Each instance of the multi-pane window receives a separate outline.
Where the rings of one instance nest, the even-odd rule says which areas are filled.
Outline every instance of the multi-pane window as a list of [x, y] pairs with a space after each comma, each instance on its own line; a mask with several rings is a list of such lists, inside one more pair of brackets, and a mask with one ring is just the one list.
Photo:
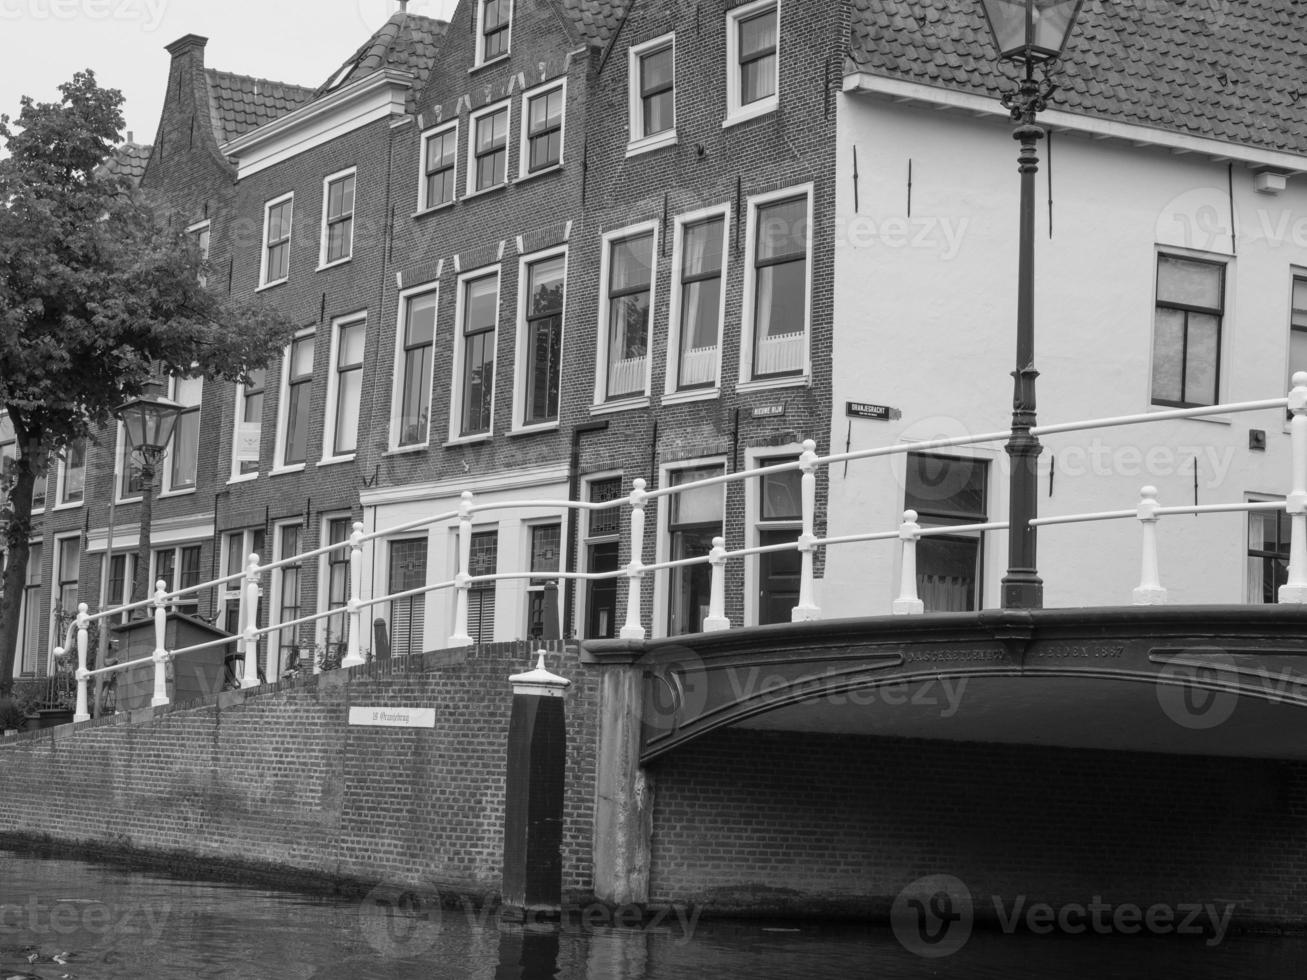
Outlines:
[[78, 593], [80, 556], [80, 537], [75, 536], [56, 540], [57, 560], [55, 597], [57, 612], [65, 619], [76, 614], [79, 601]]
[[[758, 482], [759, 488], [757, 521], [758, 547], [795, 542], [802, 530], [801, 471], [793, 469], [762, 476]], [[758, 625], [791, 622], [793, 609], [798, 603], [801, 563], [800, 553], [796, 549], [765, 553], [758, 556]], [[757, 466], [763, 467], [789, 461], [783, 458], [759, 459]]]
[[[392, 600], [390, 604], [390, 636], [392, 656], [402, 657], [423, 652], [425, 594], [419, 594]], [[426, 583], [426, 571], [428, 540], [424, 537], [390, 541], [388, 593], [395, 594], [423, 587]]]
[[201, 287], [207, 287], [208, 282], [207, 271], [207, 265], [209, 257], [211, 234], [211, 225], [209, 221], [204, 221], [191, 226], [187, 230], [195, 242], [201, 264], [201, 268], [196, 278]]
[[1289, 560], [1291, 518], [1284, 511], [1249, 511], [1248, 568], [1248, 583], [1247, 600], [1250, 604], [1277, 603], [1280, 586], [1286, 584]]
[[248, 382], [238, 388], [237, 403], [237, 420], [235, 428], [233, 451], [233, 476], [258, 474], [259, 468], [261, 425], [265, 388], [266, 370], [261, 368], [248, 371]]
[[119, 466], [119, 480], [118, 495], [120, 500], [139, 498], [145, 490], [141, 474], [140, 458], [134, 450], [120, 423], [118, 436], [120, 453]]
[[202, 377], [184, 378], [174, 376], [170, 380], [171, 398], [183, 406], [178, 415], [168, 453], [169, 457], [167, 490], [172, 491], [195, 488], [200, 430], [200, 411], [203, 382]]
[[[709, 555], [713, 538], [722, 535], [725, 495], [723, 485], [716, 484], [703, 487], [693, 487], [668, 497], [669, 559], [673, 561]], [[711, 566], [706, 562], [669, 569], [668, 636], [701, 632], [709, 610]], [[670, 474], [670, 485], [679, 486], [723, 475], [721, 464], [675, 471]]]
[[684, 226], [682, 231], [679, 291], [680, 295], [678, 359], [676, 381], [679, 390], [713, 385], [717, 382], [719, 337], [722, 313], [722, 289], [725, 218], [720, 216]]
[[424, 141], [424, 171], [423, 208], [433, 208], [453, 201], [455, 196], [456, 158], [458, 130], [456, 124], [427, 136]]
[[755, 213], [753, 312], [753, 376], [757, 378], [800, 373], [804, 368], [808, 296], [809, 232], [807, 195], [760, 204]]
[[[924, 527], [984, 523], [986, 519], [986, 493], [987, 463], [981, 460], [909, 453], [906, 464], [906, 488], [904, 509], [916, 510], [919, 524]], [[927, 611], [973, 611], [981, 606], [983, 540], [979, 533], [961, 532], [956, 535], [934, 535], [920, 538], [916, 547], [918, 594]]]
[[481, 191], [504, 184], [507, 177], [507, 139], [509, 119], [509, 105], [473, 117], [472, 138], [472, 163], [470, 177], [473, 191]]
[[490, 432], [491, 410], [493, 394], [496, 324], [498, 303], [498, 272], [463, 282], [462, 313], [462, 389], [459, 436], [466, 436]]
[[544, 577], [530, 580], [527, 598], [527, 637], [540, 638], [544, 636], [545, 616], [545, 601], [548, 594], [543, 586], [552, 579], [551, 574], [560, 570], [561, 548], [561, 524], [546, 524], [530, 526], [530, 570]]
[[288, 277], [293, 207], [293, 195], [268, 203], [265, 210], [264, 250], [261, 285], [268, 285], [283, 281]]
[[524, 118], [525, 134], [523, 142], [523, 174], [532, 174], [560, 164], [562, 160], [562, 149], [565, 88], [560, 85], [535, 95], [526, 96]]
[[348, 173], [326, 179], [324, 190], [324, 208], [322, 253], [320, 264], [325, 265], [346, 260], [351, 257], [355, 198], [356, 174], [352, 171]]
[[[178, 548], [157, 549], [154, 553], [154, 574], [150, 582], [151, 592], [158, 581], [162, 580], [166, 591], [171, 592], [200, 585], [201, 579], [201, 545], [189, 545]], [[192, 613], [198, 612], [199, 596], [193, 592], [180, 597], [174, 601], [174, 606], [178, 611]]]
[[[326, 618], [323, 652], [326, 657], [337, 663], [343, 658], [348, 637], [348, 618], [345, 610], [348, 602], [350, 576], [349, 571], [350, 547], [338, 547], [324, 555], [326, 611], [339, 610], [339, 612]], [[327, 544], [338, 545], [349, 540], [352, 532], [351, 517], [330, 518], [327, 522]]]
[[[615, 572], [618, 568], [622, 507], [616, 506], [609, 509], [589, 512], [586, 539], [586, 571], [590, 573]], [[585, 638], [611, 638], [616, 636], [616, 617], [618, 584], [615, 578], [589, 581], [587, 592]], [[612, 477], [590, 481], [588, 498], [591, 503], [604, 503], [622, 498], [622, 477]]]
[[[130, 602], [130, 590], [133, 584], [130, 573], [133, 569], [135, 555], [117, 554], [109, 557], [106, 591], [106, 606], [126, 604]], [[118, 619], [124, 623], [128, 617], [124, 612]]]
[[558, 417], [562, 342], [565, 269], [565, 256], [558, 255], [527, 265], [527, 294], [525, 302], [526, 330], [525, 369], [525, 403], [522, 421], [525, 426], [555, 421]]
[[36, 674], [40, 642], [42, 617], [38, 612], [38, 604], [43, 581], [43, 567], [44, 548], [42, 541], [33, 541], [29, 543], [27, 570], [22, 599], [21, 624], [18, 636], [21, 644], [20, 670], [23, 675]]
[[1152, 373], [1152, 403], [1184, 407], [1216, 404], [1218, 399], [1225, 267], [1219, 263], [1159, 254], [1158, 261]]
[[427, 444], [432, 382], [432, 356], [436, 317], [437, 291], [431, 291], [409, 297], [405, 300], [398, 372], [402, 381], [398, 391], [396, 444], [401, 447]]
[[1288, 380], [1291, 386], [1294, 373], [1307, 370], [1307, 276], [1294, 276], [1292, 286], [1289, 362]]
[[631, 50], [632, 89], [630, 135], [633, 142], [673, 133], [675, 128], [674, 38], [657, 39]]
[[610, 242], [607, 290], [607, 370], [605, 396], [610, 399], [643, 393], [646, 384], [654, 246], [653, 231], [632, 237]]
[[772, 0], [740, 7], [727, 14], [728, 55], [728, 116], [737, 115], [745, 118], [776, 106], [779, 80], [778, 41], [779, 5]]
[[483, 62], [508, 54], [512, 11], [512, 0], [481, 0], [480, 19], [481, 46], [479, 60]]
[[66, 448], [61, 467], [60, 492], [59, 501], [61, 505], [74, 505], [83, 502], [85, 490], [87, 451], [85, 439], [77, 439]]
[[309, 411], [312, 382], [315, 338], [310, 334], [292, 341], [285, 358], [285, 387], [286, 395], [282, 417], [282, 436], [283, 440], [281, 464], [285, 466], [303, 464], [306, 458], [308, 434], [310, 419]]
[[[474, 643], [488, 643], [493, 641], [495, 613], [496, 582], [492, 581], [473, 582], [468, 591], [468, 634]], [[469, 575], [475, 577], [495, 574], [497, 569], [498, 534], [496, 530], [474, 532], [471, 536]]]
[[[299, 561], [275, 569], [274, 586], [277, 599], [278, 621], [284, 623], [293, 621], [303, 616], [301, 592], [302, 578], [302, 566]], [[297, 667], [299, 659], [299, 626], [291, 626], [280, 629], [277, 634], [278, 656], [274, 669], [269, 671], [270, 678], [279, 676], [282, 671]], [[277, 528], [278, 541], [276, 559], [280, 560], [293, 558], [301, 552], [301, 526], [296, 524], [285, 524]]]
[[337, 331], [333, 382], [334, 418], [332, 422], [332, 448], [334, 456], [342, 456], [356, 452], [361, 399], [364, 344], [366, 325], [365, 319], [337, 324]]
[[[263, 527], [227, 533], [224, 544], [222, 576], [237, 574], [246, 568], [251, 554], [262, 555], [265, 547], [265, 533]], [[220, 608], [220, 621], [225, 630], [234, 635], [242, 634], [245, 624], [240, 621], [241, 592], [246, 583], [243, 577], [222, 584], [219, 596]], [[234, 658], [229, 660], [228, 683], [238, 682], [243, 666]], [[261, 589], [255, 612], [256, 620], [260, 626], [266, 625], [264, 602]], [[264, 642], [261, 636], [256, 641], [256, 658]]]

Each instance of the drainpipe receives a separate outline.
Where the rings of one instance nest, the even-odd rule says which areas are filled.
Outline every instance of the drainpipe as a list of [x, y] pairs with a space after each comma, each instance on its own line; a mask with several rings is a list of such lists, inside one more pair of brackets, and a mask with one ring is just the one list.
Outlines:
[[[583, 435], [593, 432], [606, 431], [609, 427], [608, 420], [596, 420], [575, 425], [572, 430], [569, 463], [569, 500], [574, 501], [578, 499], [579, 489], [580, 440]], [[583, 516], [581, 511], [573, 511], [570, 517], [566, 559], [563, 570], [570, 572], [576, 570], [579, 528]], [[576, 579], [569, 579], [565, 582], [563, 628], [571, 637], [574, 633], [573, 618], [575, 603]]]

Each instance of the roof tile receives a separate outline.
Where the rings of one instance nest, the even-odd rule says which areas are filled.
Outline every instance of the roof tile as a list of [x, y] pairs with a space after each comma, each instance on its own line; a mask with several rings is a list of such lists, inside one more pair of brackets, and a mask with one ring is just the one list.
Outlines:
[[220, 145], [230, 141], [305, 104], [312, 95], [312, 90], [299, 86], [206, 69], [215, 135]]

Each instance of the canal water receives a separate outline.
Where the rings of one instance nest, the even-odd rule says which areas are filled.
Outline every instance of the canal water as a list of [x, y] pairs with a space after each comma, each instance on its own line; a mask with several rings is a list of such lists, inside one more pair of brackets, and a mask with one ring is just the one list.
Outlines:
[[379, 888], [365, 898], [348, 900], [144, 873], [113, 866], [0, 850], [0, 980], [188, 980], [192, 978], [402, 980], [788, 980], [933, 977], [980, 978], [1149, 978], [1183, 976], [1188, 980], [1284, 977], [1299, 974], [1307, 952], [1307, 940], [1297, 937], [1178, 937], [1017, 935], [977, 931], [951, 955], [926, 958], [906, 949], [889, 928], [755, 922], [704, 921], [687, 912], [638, 927], [613, 925], [598, 908], [573, 916], [559, 929], [522, 928], [475, 909], [429, 907], [412, 895]]

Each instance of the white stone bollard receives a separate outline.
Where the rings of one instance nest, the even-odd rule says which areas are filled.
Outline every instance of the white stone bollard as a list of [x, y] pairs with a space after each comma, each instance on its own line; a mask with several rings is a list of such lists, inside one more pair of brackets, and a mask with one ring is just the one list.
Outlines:
[[1296, 372], [1291, 380], [1293, 385], [1288, 397], [1288, 409], [1293, 414], [1290, 424], [1291, 446], [1291, 490], [1286, 499], [1286, 512], [1290, 518], [1290, 552], [1287, 580], [1278, 590], [1279, 603], [1307, 604], [1307, 372]]
[[165, 648], [166, 638], [166, 583], [161, 579], [156, 582], [153, 613], [155, 637], [155, 647], [152, 657], [154, 664], [154, 688], [151, 706], [155, 707], [169, 704], [166, 667], [172, 658]]
[[258, 603], [260, 589], [259, 574], [259, 554], [252, 553], [248, 560], [243, 591], [245, 595], [247, 618], [243, 625], [245, 641], [245, 655], [243, 676], [241, 682], [242, 690], [259, 686], [257, 654]]
[[924, 603], [919, 597], [917, 589], [916, 550], [921, 528], [917, 521], [918, 515], [916, 511], [909, 509], [904, 512], [898, 535], [901, 542], [901, 567], [899, 596], [892, 602], [892, 613], [898, 615], [916, 615], [924, 613]]
[[78, 665], [76, 673], [77, 685], [77, 695], [74, 722], [86, 721], [90, 719], [88, 703], [88, 650], [89, 626], [88, 605], [81, 602], [78, 606], [77, 621], [77, 635]]
[[472, 517], [473, 495], [471, 491], [465, 491], [461, 495], [459, 509], [459, 569], [455, 576], [456, 598], [454, 629], [449, 639], [449, 646], [455, 647], [471, 645], [473, 641], [468, 632], [468, 593], [470, 586], [470, 554], [472, 530]]
[[643, 560], [646, 492], [646, 481], [641, 478], [635, 478], [629, 500], [631, 506], [630, 533], [631, 559], [627, 567], [628, 581], [628, 593], [625, 623], [620, 631], [620, 638], [642, 640], [647, 635], [640, 619], [641, 581], [645, 573]]
[[1160, 584], [1156, 529], [1159, 518], [1157, 511], [1160, 506], [1157, 500], [1158, 490], [1152, 486], [1144, 486], [1141, 490], [1141, 497], [1137, 509], [1137, 515], [1142, 531], [1142, 550], [1140, 584], [1133, 591], [1133, 605], [1161, 605], [1167, 602], [1167, 590]]
[[362, 588], [362, 542], [364, 525], [357, 521], [353, 526], [349, 559], [350, 565], [350, 595], [347, 603], [348, 627], [347, 654], [341, 663], [341, 667], [353, 667], [363, 665], [365, 660], [361, 652], [361, 641], [362, 629], [360, 595]]
[[815, 621], [821, 619], [821, 612], [815, 601], [814, 594], [815, 523], [816, 469], [816, 442], [810, 439], [803, 442], [803, 451], [800, 456], [801, 480], [802, 532], [797, 542], [801, 560], [801, 574], [798, 604], [792, 609], [791, 622]]
[[713, 538], [710, 554], [711, 572], [711, 582], [709, 612], [703, 623], [703, 631], [708, 632], [730, 630], [730, 622], [724, 611], [726, 551], [723, 537], [718, 536]]

